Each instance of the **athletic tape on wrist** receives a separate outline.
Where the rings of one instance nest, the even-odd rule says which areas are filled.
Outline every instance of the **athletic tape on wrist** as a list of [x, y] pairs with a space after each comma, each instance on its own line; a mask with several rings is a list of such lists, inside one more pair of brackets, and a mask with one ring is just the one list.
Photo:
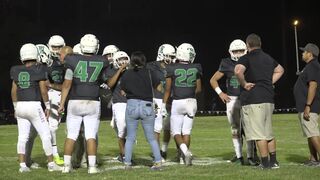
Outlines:
[[218, 95], [223, 92], [222, 91], [220, 88], [220, 87], [217, 87], [214, 89], [215, 91]]

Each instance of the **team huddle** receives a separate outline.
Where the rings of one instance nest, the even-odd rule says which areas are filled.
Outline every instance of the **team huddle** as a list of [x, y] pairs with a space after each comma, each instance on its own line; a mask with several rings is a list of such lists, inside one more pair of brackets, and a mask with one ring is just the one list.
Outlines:
[[[30, 43], [23, 45], [20, 50], [20, 59], [23, 65], [12, 66], [10, 74], [13, 81], [12, 86], [12, 99], [18, 124], [19, 135], [17, 149], [20, 165], [19, 172], [29, 172], [31, 168], [39, 168], [38, 164], [32, 161], [31, 154], [34, 139], [39, 133], [48, 162], [48, 170], [68, 173], [78, 166], [87, 167], [90, 174], [99, 172], [96, 157], [98, 132], [100, 120], [100, 112], [101, 100], [98, 93], [102, 89], [108, 89], [112, 95], [112, 106], [113, 116], [110, 124], [115, 130], [118, 138], [119, 150], [118, 160], [122, 162], [129, 168], [132, 164], [130, 158], [130, 152], [124, 150], [128, 143], [127, 130], [127, 101], [141, 98], [135, 96], [131, 89], [131, 84], [121, 79], [132, 69], [136, 69], [136, 65], [130, 62], [131, 58], [138, 59], [145, 55], [137, 53], [130, 58], [127, 53], [119, 50], [118, 46], [110, 45], [105, 47], [102, 55], [97, 55], [99, 48], [99, 41], [95, 35], [87, 34], [81, 38], [80, 43], [72, 48], [66, 45], [63, 38], [57, 34], [50, 38], [47, 45], [39, 44], [35, 45]], [[176, 50], [171, 44], [164, 44], [159, 47], [157, 60], [140, 67], [148, 69], [149, 77], [144, 79], [150, 80], [152, 85], [151, 104], [142, 94], [142, 99], [146, 101], [146, 106], [150, 106], [155, 113], [151, 118], [152, 130], [146, 134], [151, 143], [154, 139], [156, 143], [151, 145], [154, 153], [154, 165], [150, 169], [161, 170], [161, 163], [165, 161], [169, 141], [171, 134], [176, 141], [180, 162], [187, 165], [192, 165], [192, 154], [189, 149], [190, 143], [190, 137], [193, 121], [197, 108], [195, 96], [201, 89], [201, 78], [202, 72], [201, 65], [193, 63], [196, 54], [192, 45], [184, 42]], [[67, 136], [65, 142], [63, 159], [59, 155], [57, 145], [56, 133], [62, 116], [66, 113]], [[166, 139], [160, 151], [160, 133], [164, 129]], [[85, 148], [83, 143], [76, 141], [82, 137], [85, 137]], [[170, 105], [173, 109], [169, 119]], [[79, 154], [73, 155], [74, 147], [75, 153], [82, 152]], [[85, 150], [79, 151], [78, 147]]]
[[[19, 172], [28, 172], [40, 166], [31, 160], [31, 153], [34, 140], [39, 133], [48, 162], [48, 171], [61, 171], [68, 174], [75, 168], [83, 167], [88, 169], [89, 175], [101, 172], [97, 165], [97, 156], [98, 134], [101, 110], [101, 100], [100, 91], [104, 90], [111, 94], [112, 114], [111, 126], [117, 135], [119, 148], [119, 154], [115, 159], [123, 163], [126, 169], [130, 169], [133, 165], [132, 155], [134, 142], [136, 138], [137, 120], [141, 120], [145, 135], [153, 154], [153, 163], [152, 170], [162, 170], [162, 163], [166, 162], [168, 145], [171, 136], [174, 140], [177, 150], [177, 161], [188, 166], [192, 165], [193, 155], [190, 149], [190, 141], [194, 118], [197, 111], [197, 104], [196, 95], [201, 92], [201, 84], [202, 68], [200, 63], [194, 63], [196, 55], [194, 47], [188, 43], [183, 43], [176, 48], [169, 44], [163, 44], [159, 47], [156, 60], [146, 63], [146, 58], [141, 51], [133, 52], [130, 56], [115, 45], [109, 45], [105, 47], [102, 54], [98, 56], [99, 46], [99, 40], [94, 34], [86, 34], [81, 38], [80, 43], [72, 48], [66, 44], [62, 36], [55, 35], [50, 38], [47, 45], [41, 44], [36, 45], [29, 43], [23, 45], [20, 50], [20, 59], [23, 64], [12, 67], [10, 73], [12, 84], [11, 94], [18, 125], [18, 136], [17, 151], [20, 165]], [[276, 144], [272, 129], [272, 114], [274, 107], [274, 84], [280, 79], [284, 72], [282, 66], [269, 55], [262, 51], [260, 36], [251, 33], [246, 39], [246, 43], [239, 39], [232, 41], [229, 48], [230, 57], [222, 59], [219, 67], [209, 82], [226, 106], [227, 117], [231, 127], [231, 131], [235, 154], [231, 161], [242, 165], [246, 162], [250, 165], [257, 166], [262, 169], [279, 168], [279, 163], [276, 158]], [[67, 134], [64, 145], [64, 154], [63, 158], [59, 156], [56, 134], [61, 118], [66, 113]], [[226, 79], [226, 93], [221, 90], [218, 82], [224, 75]], [[243, 157], [242, 152], [243, 140], [247, 144], [247, 162]], [[318, 161], [317, 152], [311, 155], [312, 161]], [[307, 135], [308, 139], [320, 134], [318, 129], [317, 133]], [[311, 108], [313, 99], [308, 101], [307, 107]], [[301, 49], [308, 53], [310, 49]], [[310, 111], [303, 114], [307, 117]], [[259, 149], [260, 158], [256, 155]], [[302, 130], [308, 131], [309, 126]], [[163, 131], [162, 143], [160, 136]]]

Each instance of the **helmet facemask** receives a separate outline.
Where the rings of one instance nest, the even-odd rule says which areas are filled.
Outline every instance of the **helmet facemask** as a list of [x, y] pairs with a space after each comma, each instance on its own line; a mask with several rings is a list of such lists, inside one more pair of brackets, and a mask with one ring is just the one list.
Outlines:
[[232, 60], [237, 61], [241, 58], [239, 57], [241, 57], [247, 53], [247, 49], [246, 45], [242, 40], [238, 39], [237, 39], [233, 41], [232, 41], [229, 48], [229, 52]]

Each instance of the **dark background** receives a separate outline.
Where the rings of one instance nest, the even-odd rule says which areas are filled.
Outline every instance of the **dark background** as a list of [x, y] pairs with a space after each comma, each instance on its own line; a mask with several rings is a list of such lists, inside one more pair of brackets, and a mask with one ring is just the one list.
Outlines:
[[[214, 72], [218, 69], [221, 58], [229, 56], [228, 48], [231, 41], [238, 38], [245, 40], [247, 35], [254, 32], [261, 36], [263, 50], [275, 58], [285, 69], [285, 74], [276, 85], [276, 108], [289, 108], [294, 107], [292, 89], [296, 79], [296, 65], [293, 20], [297, 17], [300, 21], [298, 28], [298, 44], [303, 47], [308, 41], [320, 45], [320, 26], [319, 7], [317, 1], [275, 0], [262, 1], [244, 0], [239, 1], [229, 0], [220, 1], [200, 0], [180, 0], [176, 1], [172, 0], [91, 0], [53, 0], [49, 1], [39, 0], [18, 1], [8, 0], [0, 0], [0, 88], [1, 110], [12, 109], [10, 94], [11, 83], [9, 72], [11, 65], [20, 64], [19, 55], [20, 48], [24, 43], [47, 44], [50, 36], [58, 34], [64, 37], [67, 45], [72, 46], [78, 43], [83, 35], [89, 33], [95, 34], [100, 41], [100, 54], [106, 45], [114, 44], [129, 54], [134, 51], [139, 50], [145, 52], [149, 61], [155, 60], [158, 47], [165, 42], [177, 46], [185, 42], [191, 43], [195, 48], [197, 54], [194, 62], [201, 63], [204, 71], [203, 82], [203, 92], [200, 96], [198, 110], [212, 110], [215, 103], [215, 110], [223, 110], [225, 107], [210, 86], [209, 81]], [[304, 62], [300, 62], [300, 71], [304, 65]], [[301, 51], [298, 56], [301, 60]]]

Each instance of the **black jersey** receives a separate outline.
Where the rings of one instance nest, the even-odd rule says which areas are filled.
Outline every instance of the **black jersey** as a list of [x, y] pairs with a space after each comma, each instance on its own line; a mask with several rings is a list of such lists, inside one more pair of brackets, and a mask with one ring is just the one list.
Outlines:
[[36, 65], [35, 63], [35, 65], [28, 67], [24, 65], [13, 66], [10, 71], [10, 75], [12, 80], [17, 84], [17, 101], [41, 101], [41, 94], [39, 85], [39, 81], [47, 80], [47, 74], [45, 65]]
[[234, 69], [237, 62], [232, 60], [231, 58], [224, 58], [223, 60], [222, 58], [219, 68], [219, 72], [223, 73], [226, 78], [227, 95], [234, 96], [239, 96], [240, 94], [240, 84], [237, 78], [234, 73]]
[[178, 99], [195, 98], [196, 80], [201, 78], [202, 74], [202, 68], [200, 64], [185, 64], [178, 63], [167, 66], [167, 76], [165, 77], [170, 77], [172, 80], [172, 95], [173, 99]]
[[63, 83], [65, 70], [63, 63], [62, 65], [58, 58], [54, 58], [53, 61], [52, 65], [49, 67], [47, 67], [48, 73], [48, 78], [50, 82], [50, 83], [61, 84]]
[[159, 90], [154, 89], [154, 98], [161, 99], [162, 99], [164, 95], [165, 85], [166, 69], [161, 66], [161, 62], [157, 61], [152, 61], [154, 62], [149, 62], [147, 65], [147, 69], [148, 69], [154, 73], [160, 81], [160, 83], [162, 87], [162, 91], [157, 91]]
[[[112, 99], [113, 103], [126, 103], [127, 101], [126, 97], [121, 94], [121, 76], [122, 76], [121, 74], [117, 81], [115, 86], [112, 89], [111, 87], [112, 95]], [[115, 73], [116, 75], [117, 70], [113, 68], [108, 68], [108, 71], [105, 73], [107, 73], [107, 77], [108, 79], [114, 76]]]
[[255, 83], [255, 86], [249, 91], [245, 90], [241, 90], [240, 99], [242, 105], [254, 104], [267, 103], [274, 103], [274, 91], [272, 81], [274, 70], [278, 65], [279, 63], [261, 49], [255, 49], [240, 58], [237, 64], [240, 64], [246, 67], [245, 78], [247, 82]]
[[73, 54], [65, 57], [65, 65], [66, 69], [69, 69], [73, 71], [73, 75], [72, 86], [69, 95], [69, 99], [74, 100], [99, 100], [99, 88], [100, 86], [99, 79], [102, 78], [102, 72], [107, 68], [109, 64], [104, 57], [98, 55], [86, 56], [78, 54]]
[[319, 113], [320, 113], [320, 85], [319, 87], [320, 81], [320, 65], [317, 59], [313, 59], [308, 63], [306, 65], [299, 76], [294, 86], [294, 91], [293, 91], [295, 98], [297, 112], [304, 112], [305, 106], [307, 102], [308, 91], [309, 87], [309, 81], [313, 81], [317, 82], [318, 85], [316, 91], [315, 96], [310, 108], [311, 108], [310, 112]]

